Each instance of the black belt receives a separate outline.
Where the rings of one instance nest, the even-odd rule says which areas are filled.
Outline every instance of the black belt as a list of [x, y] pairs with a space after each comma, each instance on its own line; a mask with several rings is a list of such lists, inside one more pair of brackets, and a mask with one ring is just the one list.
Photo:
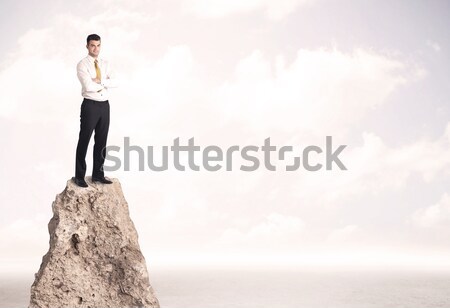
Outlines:
[[98, 101], [86, 98], [85, 97], [83, 101], [91, 102], [96, 103], [106, 103], [110, 102], [108, 100], [104, 101]]

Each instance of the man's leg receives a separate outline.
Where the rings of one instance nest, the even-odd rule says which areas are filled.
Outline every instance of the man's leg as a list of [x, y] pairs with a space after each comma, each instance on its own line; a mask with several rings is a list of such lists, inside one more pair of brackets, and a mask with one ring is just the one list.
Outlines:
[[95, 103], [88, 101], [83, 101], [81, 106], [80, 121], [80, 127], [79, 138], [77, 147], [76, 152], [76, 164], [75, 177], [78, 179], [84, 179], [86, 171], [86, 163], [85, 159], [90, 139], [93, 131], [98, 121], [100, 115], [97, 107]]
[[106, 150], [107, 138], [109, 129], [110, 117], [110, 109], [109, 102], [101, 102], [103, 103], [98, 103], [101, 115], [101, 116], [95, 127], [95, 134], [94, 139], [95, 141], [93, 155], [93, 166], [92, 177], [98, 179], [104, 178], [104, 172], [103, 167], [105, 159], [106, 154]]

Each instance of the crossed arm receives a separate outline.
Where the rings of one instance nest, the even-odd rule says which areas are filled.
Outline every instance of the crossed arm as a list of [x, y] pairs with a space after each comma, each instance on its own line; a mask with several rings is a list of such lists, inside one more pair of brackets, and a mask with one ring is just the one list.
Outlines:
[[118, 87], [114, 72], [109, 69], [108, 64], [103, 71], [104, 77], [101, 81], [97, 78], [91, 78], [87, 66], [83, 63], [79, 63], [77, 66], [77, 76], [86, 92], [99, 92], [104, 89]]

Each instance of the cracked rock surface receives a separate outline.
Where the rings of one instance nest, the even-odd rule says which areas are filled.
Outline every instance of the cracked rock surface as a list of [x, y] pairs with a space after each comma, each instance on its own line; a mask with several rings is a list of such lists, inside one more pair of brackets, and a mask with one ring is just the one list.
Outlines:
[[58, 194], [52, 205], [53, 215], [48, 225], [50, 236], [50, 249], [44, 257], [31, 289], [31, 296], [29, 308], [100, 307], [159, 307], [158, 301], [149, 281], [145, 260], [139, 248], [137, 232], [129, 215], [128, 205], [125, 199], [118, 179], [111, 179], [113, 184], [92, 183], [91, 178], [87, 177], [88, 188], [80, 188], [69, 179], [63, 193]]

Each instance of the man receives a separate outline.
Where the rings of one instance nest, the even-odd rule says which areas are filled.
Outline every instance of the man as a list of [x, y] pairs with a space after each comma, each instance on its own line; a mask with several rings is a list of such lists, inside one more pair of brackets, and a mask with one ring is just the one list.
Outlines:
[[77, 64], [77, 75], [82, 87], [81, 93], [84, 98], [81, 106], [79, 139], [76, 151], [76, 161], [74, 182], [81, 187], [89, 187], [84, 179], [86, 172], [86, 163], [85, 159], [90, 139], [93, 132], [95, 130], [94, 142], [92, 181], [110, 185], [112, 182], [104, 176], [103, 166], [105, 159], [107, 138], [108, 134], [110, 117], [109, 94], [108, 92], [109, 88], [117, 87], [114, 77], [108, 62], [98, 57], [101, 49], [101, 38], [96, 34], [92, 34], [87, 37], [87, 43], [88, 55]]

